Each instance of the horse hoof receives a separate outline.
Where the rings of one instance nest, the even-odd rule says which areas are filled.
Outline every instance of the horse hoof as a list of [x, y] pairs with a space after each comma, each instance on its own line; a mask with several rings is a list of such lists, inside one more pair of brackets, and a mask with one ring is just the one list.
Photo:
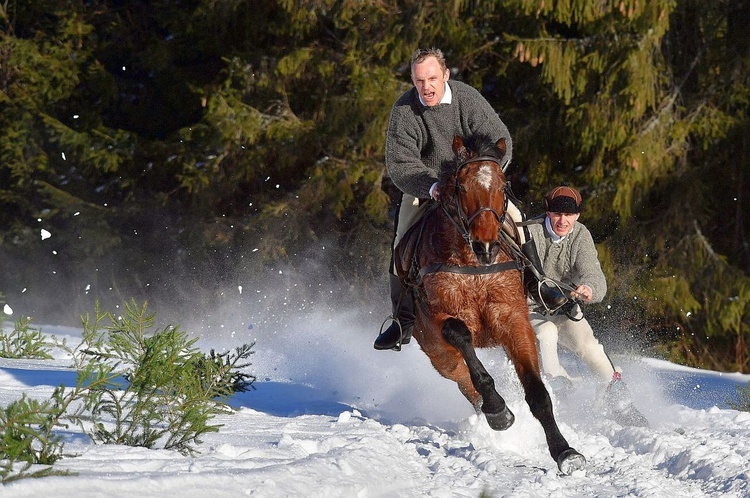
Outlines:
[[515, 421], [515, 417], [511, 411], [506, 407], [504, 410], [498, 413], [485, 413], [486, 419], [489, 425], [493, 430], [502, 431], [507, 429], [511, 427]]
[[558, 467], [561, 473], [565, 475], [570, 475], [575, 471], [584, 469], [586, 465], [586, 461], [585, 457], [572, 448], [569, 448], [561, 453], [557, 459]]

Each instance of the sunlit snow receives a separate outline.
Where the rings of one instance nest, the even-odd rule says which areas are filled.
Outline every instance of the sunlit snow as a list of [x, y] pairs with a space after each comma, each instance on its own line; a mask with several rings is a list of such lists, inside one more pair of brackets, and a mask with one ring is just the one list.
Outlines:
[[[562, 477], [549, 454], [540, 424], [530, 415], [514, 372], [501, 351], [481, 351], [481, 357], [516, 416], [516, 423], [506, 432], [491, 431], [482, 417], [476, 415], [452, 382], [438, 376], [416, 344], [407, 344], [401, 352], [375, 351], [371, 345], [381, 318], [359, 310], [347, 312], [309, 312], [297, 317], [243, 308], [225, 312], [221, 326], [185, 326], [199, 332], [201, 348], [232, 348], [243, 342], [257, 341], [248, 371], [257, 376], [256, 390], [236, 395], [229, 400], [237, 412], [217, 419], [223, 425], [218, 433], [205, 435], [198, 455], [190, 457], [169, 451], [110, 445], [95, 445], [73, 428], [61, 432], [66, 442], [66, 455], [54, 467], [76, 475], [19, 480], [0, 487], [2, 498], [49, 496], [60, 497], [290, 497], [480, 497], [600, 497], [605, 496], [684, 497], [750, 497], [750, 413], [731, 410], [726, 402], [750, 376], [697, 370], [650, 358], [613, 355], [623, 371], [638, 406], [650, 422], [651, 428], [624, 427], [601, 417], [596, 404], [597, 392], [591, 381], [582, 381], [569, 399], [554, 399], [556, 417], [564, 436], [588, 461], [586, 471]], [[58, 384], [72, 385], [75, 377], [62, 353], [54, 361], [0, 359], [0, 405], [6, 406], [23, 393], [38, 399], [48, 398]], [[74, 345], [80, 338], [80, 329], [45, 325], [42, 330]], [[585, 376], [585, 367], [574, 357], [563, 355], [567, 370]], [[282, 326], [275, 316], [287, 318]]]

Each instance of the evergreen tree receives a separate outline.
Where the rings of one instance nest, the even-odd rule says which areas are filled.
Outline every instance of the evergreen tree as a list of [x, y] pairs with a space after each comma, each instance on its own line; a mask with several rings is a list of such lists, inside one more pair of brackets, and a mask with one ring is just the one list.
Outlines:
[[538, 193], [561, 180], [582, 185], [591, 207], [586, 214], [613, 256], [610, 297], [620, 305], [638, 297], [652, 328], [663, 331], [659, 340], [672, 340], [676, 359], [715, 368], [730, 351], [732, 368], [747, 371], [750, 361], [744, 346], [750, 333], [744, 289], [748, 284], [746, 228], [749, 204], [740, 202], [748, 185], [743, 173], [747, 168], [747, 120], [748, 98], [747, 43], [735, 43], [740, 36], [737, 19], [747, 19], [749, 7], [741, 2], [718, 2], [709, 6], [692, 1], [618, 2], [569, 1], [553, 2], [519, 1], [517, 5], [536, 25], [536, 30], [509, 38], [518, 42], [514, 53], [519, 61], [539, 68], [539, 76], [554, 94], [558, 114], [548, 138], [564, 155], [563, 161], [552, 151], [530, 172]]
[[[0, 5], [0, 265], [11, 276], [15, 258], [50, 258], [38, 242], [39, 223], [51, 226], [69, 264], [57, 274], [69, 278], [79, 274], [116, 289], [135, 285], [153, 271], [174, 275], [187, 268], [192, 282], [207, 282], [232, 270], [233, 257], [251, 241], [265, 261], [295, 264], [326, 250], [331, 277], [370, 286], [388, 265], [393, 193], [383, 162], [384, 137], [391, 104], [410, 84], [408, 58], [417, 47], [436, 46], [445, 51], [453, 78], [468, 82], [487, 96], [515, 137], [510, 178], [529, 215], [541, 209], [539, 199], [550, 186], [566, 181], [580, 188], [588, 200], [585, 219], [597, 239], [611, 286], [608, 304], [632, 310], [680, 360], [747, 370], [747, 282], [750, 265], [748, 234], [748, 45], [744, 32], [750, 13], [746, 0], [726, 0], [700, 5], [694, 0], [616, 1], [561, 0], [457, 1], [259, 0], [103, 1], [14, 1]], [[36, 288], [48, 282], [41, 277], [23, 283]], [[167, 282], [161, 290], [174, 294], [181, 291]]]

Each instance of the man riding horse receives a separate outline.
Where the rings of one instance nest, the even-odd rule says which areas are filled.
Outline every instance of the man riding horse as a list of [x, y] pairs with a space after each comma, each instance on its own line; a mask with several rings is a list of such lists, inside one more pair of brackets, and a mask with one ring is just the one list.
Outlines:
[[[502, 167], [504, 172], [512, 158], [512, 141], [507, 127], [484, 97], [474, 88], [462, 82], [451, 80], [442, 51], [435, 48], [416, 50], [411, 59], [411, 76], [414, 87], [407, 91], [397, 100], [392, 109], [386, 139], [386, 166], [391, 179], [402, 193], [396, 216], [392, 251], [406, 232], [424, 212], [430, 198], [438, 199], [437, 183], [439, 171], [442, 165], [454, 159], [452, 144], [455, 136], [467, 137], [484, 134], [494, 142], [504, 137], [507, 151]], [[402, 285], [396, 274], [392, 258], [389, 273], [389, 280], [394, 322], [375, 340], [374, 347], [379, 350], [400, 349], [401, 345], [410, 342], [414, 321], [414, 301], [410, 290]], [[521, 212], [510, 202], [507, 212], [514, 221], [522, 221]]]

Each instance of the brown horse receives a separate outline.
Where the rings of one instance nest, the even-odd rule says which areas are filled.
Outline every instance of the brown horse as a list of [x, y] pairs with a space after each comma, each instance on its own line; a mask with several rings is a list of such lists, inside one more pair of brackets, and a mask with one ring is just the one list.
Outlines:
[[502, 346], [513, 363], [524, 389], [526, 402], [543, 427], [550, 453], [562, 473], [569, 474], [585, 466], [585, 458], [570, 446], [559, 430], [554, 417], [551, 399], [541, 377], [534, 332], [528, 318], [528, 310], [521, 276], [524, 263], [518, 251], [514, 249], [508, 233], [516, 234], [514, 225], [505, 216], [507, 184], [500, 165], [506, 150], [504, 138], [496, 143], [478, 138], [480, 144], [469, 149], [461, 137], [455, 137], [453, 145], [457, 160], [444, 170], [438, 183], [439, 201], [406, 234], [396, 250], [396, 262], [399, 276], [405, 284], [413, 286], [416, 304], [415, 338], [437, 371], [443, 376], [456, 382], [461, 392], [477, 410], [483, 412], [490, 427], [496, 430], [505, 430], [513, 424], [515, 417], [496, 390], [494, 381], [477, 356], [475, 349]]

